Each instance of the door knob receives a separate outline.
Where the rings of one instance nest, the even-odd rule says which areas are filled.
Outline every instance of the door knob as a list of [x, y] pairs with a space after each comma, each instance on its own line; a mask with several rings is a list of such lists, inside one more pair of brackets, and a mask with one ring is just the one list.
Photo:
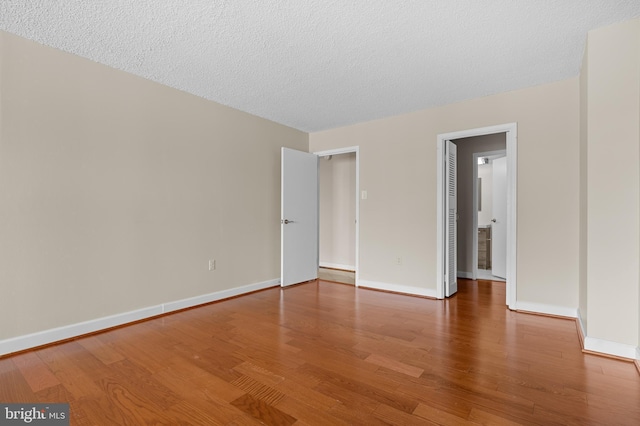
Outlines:
[[281, 223], [285, 224], [294, 223], [294, 221], [286, 219], [282, 220], [281, 219]]
[[491, 222], [496, 223], [497, 221], [494, 217], [491, 221]]

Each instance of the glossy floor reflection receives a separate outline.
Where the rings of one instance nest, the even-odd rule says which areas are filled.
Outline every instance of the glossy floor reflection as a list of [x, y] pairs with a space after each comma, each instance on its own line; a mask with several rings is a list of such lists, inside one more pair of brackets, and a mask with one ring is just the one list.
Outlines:
[[180, 312], [44, 348], [0, 359], [0, 401], [5, 403], [46, 402], [70, 402], [71, 425], [177, 424], [272, 425], [382, 425], [437, 424], [640, 425], [640, 377], [632, 363], [581, 353], [575, 321], [513, 312], [505, 308], [505, 283], [460, 280], [458, 294], [442, 301], [369, 290], [317, 280], [283, 289], [274, 288]]

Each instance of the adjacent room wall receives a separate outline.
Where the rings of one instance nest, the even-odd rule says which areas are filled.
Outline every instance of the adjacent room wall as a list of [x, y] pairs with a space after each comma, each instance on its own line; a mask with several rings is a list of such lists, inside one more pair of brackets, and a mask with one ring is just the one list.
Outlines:
[[[359, 270], [361, 284], [374, 283], [436, 295], [436, 143], [438, 134], [516, 122], [518, 126], [518, 206], [517, 300], [549, 307], [552, 311], [554, 306], [576, 311], [578, 304], [579, 137], [579, 86], [577, 78], [520, 90], [316, 133], [310, 134], [310, 150], [318, 151], [358, 145], [360, 149], [360, 189], [368, 191], [368, 199], [360, 201], [360, 257]], [[539, 158], [545, 158], [545, 173], [540, 173]], [[554, 205], [554, 215], [548, 215], [548, 205]], [[396, 257], [402, 257], [402, 265], [396, 265]]]
[[[0, 286], [0, 340], [187, 298], [278, 279], [280, 272], [280, 146], [308, 151], [307, 134], [0, 31]], [[208, 259], [216, 259], [216, 271], [208, 271]]]
[[493, 193], [493, 167], [491, 163], [487, 164], [478, 165], [478, 178], [481, 179], [481, 188], [479, 200], [481, 209], [478, 213], [478, 226], [486, 226], [491, 224], [493, 208], [492, 204], [493, 200], [492, 191]]
[[329, 158], [321, 158], [319, 162], [320, 198], [320, 266], [350, 270], [355, 270], [355, 227], [356, 205], [355, 201], [356, 153], [345, 153], [347, 154], [334, 155]]
[[473, 271], [473, 239], [475, 230], [473, 226], [474, 218], [478, 212], [473, 207], [473, 186], [477, 183], [473, 182], [473, 171], [478, 166], [473, 157], [473, 153], [501, 150], [506, 150], [506, 133], [501, 133], [458, 139], [451, 141], [457, 145], [457, 185], [458, 189], [457, 200], [458, 213], [457, 242], [457, 256], [459, 276], [470, 277]]

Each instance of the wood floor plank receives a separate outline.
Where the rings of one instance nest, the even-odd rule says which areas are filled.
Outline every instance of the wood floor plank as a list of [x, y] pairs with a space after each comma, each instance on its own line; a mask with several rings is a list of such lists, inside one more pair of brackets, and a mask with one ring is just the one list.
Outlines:
[[[162, 410], [137, 389], [131, 389], [124, 383], [106, 378], [99, 380], [103, 393], [101, 398], [91, 398], [87, 401], [83, 401], [83, 407], [89, 416], [93, 418], [99, 424], [146, 424], [163, 423], [161, 414]], [[91, 408], [85, 408], [88, 401]], [[103, 414], [107, 413], [106, 418]]]
[[467, 420], [472, 408], [462, 410], [461, 412], [462, 416], [457, 415], [452, 413], [424, 403], [419, 403], [413, 413], [415, 416], [435, 422], [436, 424], [447, 425], [467, 425], [473, 423]]
[[107, 378], [99, 381], [100, 385], [106, 390], [108, 386], [115, 382], [127, 389], [132, 394], [137, 395], [140, 399], [144, 399], [147, 404], [158, 410], [164, 410], [173, 405], [179, 402], [179, 397], [170, 387], [165, 385], [157, 380], [145, 369], [128, 360], [124, 360], [113, 364], [112, 374]]
[[[311, 425], [333, 425], [338, 426], [342, 425], [347, 426], [349, 423], [329, 414], [329, 410], [336, 406], [337, 402], [334, 399], [334, 404], [325, 408], [320, 408], [320, 404], [316, 404], [314, 400], [304, 398], [298, 399], [288, 395], [277, 404], [278, 409], [291, 415], [297, 419], [296, 426], [300, 423], [305, 423]], [[325, 398], [322, 394], [316, 393], [316, 395], [321, 395]]]
[[296, 422], [297, 419], [290, 415], [270, 405], [266, 402], [256, 398], [251, 395], [247, 394], [231, 402], [232, 405], [247, 413], [253, 417], [269, 425], [278, 426], [282, 425], [285, 426], [291, 425]]
[[274, 406], [283, 399], [285, 395], [271, 387], [257, 381], [248, 376], [243, 375], [232, 382], [233, 385], [241, 389], [255, 398], [264, 402], [270, 406]]
[[49, 403], [69, 403], [69, 407], [70, 423], [74, 425], [94, 425], [94, 424], [84, 410], [81, 405], [63, 385], [60, 384], [55, 386], [46, 388], [35, 393], [35, 397], [34, 402]]
[[88, 358], [82, 354], [79, 358], [77, 348], [73, 346], [73, 341], [68, 344], [58, 345], [42, 349], [38, 351], [38, 355], [53, 373], [59, 381], [77, 399], [88, 397], [100, 397], [104, 393], [96, 383], [96, 379], [104, 376], [104, 371], [94, 370], [95, 376], [91, 374], [90, 366], [83, 365], [76, 361], [80, 358], [88, 362]]
[[375, 385], [368, 379], [371, 377], [363, 377], [358, 379], [340, 374], [314, 366], [308, 365], [304, 367], [322, 378], [323, 382], [317, 389], [324, 384], [329, 389], [341, 388], [370, 401], [376, 401], [379, 403], [384, 403], [405, 412], [412, 412], [418, 403], [398, 393], [395, 393], [393, 389], [386, 389]]
[[187, 346], [177, 345], [175, 349], [182, 359], [191, 363], [208, 372], [225, 380], [230, 382], [239, 377], [240, 373], [236, 372], [233, 368], [244, 361], [232, 353], [211, 349], [201, 352], [196, 352]]
[[342, 411], [343, 409], [349, 411], [361, 411], [360, 415], [364, 415], [364, 413], [371, 414], [379, 404], [378, 401], [360, 393], [356, 390], [350, 389], [336, 384], [329, 381], [323, 381], [312, 389], [328, 397], [335, 398], [339, 401], [339, 404], [331, 408], [330, 411], [337, 410]]
[[229, 403], [245, 395], [246, 392], [231, 384], [205, 372], [187, 377], [175, 375], [175, 371], [168, 370], [154, 374], [156, 379], [168, 386], [172, 386], [173, 390], [181, 396], [182, 400], [172, 405], [171, 410], [175, 412], [182, 412], [185, 404], [210, 416], [218, 422], [225, 424], [232, 422], [255, 424], [253, 419]]
[[[292, 355], [288, 357], [283, 356], [271, 347], [268, 348], [246, 348], [234, 352], [234, 357], [240, 360], [237, 365], [247, 362], [255, 365], [259, 365], [263, 368], [276, 374], [282, 375], [283, 371], [295, 370], [305, 362], [295, 355]], [[233, 370], [234, 373], [239, 374], [236, 370]]]
[[[326, 342], [323, 346], [324, 347], [338, 353], [343, 353], [348, 356], [363, 359], [372, 353], [368, 351], [358, 349], [356, 341], [360, 341], [363, 337], [348, 336], [348, 328], [344, 328], [339, 333], [337, 339], [330, 342]], [[322, 337], [311, 336], [304, 332], [296, 330], [287, 332], [287, 335], [293, 338], [287, 344], [300, 350], [318, 348], [318, 342]]]
[[[191, 403], [187, 402], [179, 405], [173, 406], [163, 412], [163, 417], [172, 420], [171, 422], [167, 421], [166, 424], [185, 425], [223, 425], [227, 423], [218, 412], [207, 407], [207, 409], [203, 409]], [[236, 415], [232, 418], [235, 419]]]
[[290, 425], [487, 424], [565, 425], [607, 424], [640, 425], [640, 377], [632, 363], [582, 353], [574, 321], [510, 311], [505, 305], [505, 283], [461, 280], [457, 295], [441, 301], [380, 292], [317, 281], [283, 289], [273, 288], [0, 359], [0, 402], [69, 402], [73, 425], [154, 424]]
[[126, 359], [121, 353], [114, 349], [108, 344], [101, 341], [98, 336], [88, 336], [76, 341], [94, 356], [99, 359], [105, 364], [109, 364]]
[[373, 413], [377, 405], [370, 409], [364, 407], [355, 409], [347, 405], [340, 404], [327, 411], [330, 415], [339, 419], [351, 425], [382, 426], [388, 426], [389, 423], [375, 416]]
[[454, 398], [468, 402], [473, 407], [495, 407], [495, 409], [507, 413], [515, 413], [527, 417], [533, 412], [534, 403], [530, 399], [524, 398], [516, 394], [507, 394], [491, 389], [474, 388], [462, 382], [443, 377], [436, 377], [440, 384], [440, 393], [445, 397]]
[[[330, 409], [339, 404], [338, 400], [330, 396], [325, 395], [305, 385], [300, 383], [294, 379], [287, 379], [273, 387], [281, 392], [291, 399], [293, 399], [303, 403], [315, 409], [322, 411]], [[318, 382], [312, 386], [317, 386]]]
[[34, 352], [29, 352], [20, 357], [15, 358], [14, 362], [16, 366], [20, 371], [34, 393], [49, 387], [55, 386], [61, 384], [55, 376]]
[[365, 359], [366, 362], [369, 362], [394, 371], [413, 377], [419, 377], [424, 371], [424, 369], [420, 368], [398, 361], [386, 356], [376, 354], [372, 354]]
[[388, 406], [385, 404], [379, 404], [377, 408], [373, 411], [373, 415], [388, 424], [402, 426], [407, 425], [430, 426], [438, 425], [438, 423], [425, 418], [404, 412]]
[[3, 369], [0, 372], [0, 401], [6, 403], [10, 403], [31, 402], [34, 394], [33, 391], [20, 371], [15, 365], [11, 359], [2, 360]]
[[[134, 335], [127, 335], [123, 333], [110, 333], [98, 336], [101, 341], [114, 341], [113, 348], [119, 352], [124, 358], [134, 360], [140, 365], [142, 365], [151, 372], [160, 371], [165, 367], [165, 360], [171, 357], [172, 353], [167, 347], [168, 343], [163, 341], [159, 336], [145, 336], [145, 332], [139, 332]], [[123, 337], [119, 339], [117, 336], [119, 335]], [[144, 327], [148, 330], [150, 328]]]
[[[633, 396], [621, 397], [611, 397], [596, 395], [588, 395], [588, 400], [587, 402], [590, 409], [596, 409], [606, 413], [607, 412], [625, 412], [629, 422], [637, 424], [640, 424], [640, 398], [634, 398]], [[637, 404], [633, 409], [634, 399]], [[629, 406], [633, 407], [629, 409]]]
[[249, 362], [244, 362], [234, 367], [234, 371], [235, 370], [245, 376], [250, 377], [255, 380], [269, 386], [274, 386], [285, 380], [283, 376], [275, 373], [267, 369], [254, 364]]
[[521, 426], [525, 423], [516, 422], [503, 417], [492, 414], [477, 408], [473, 408], [470, 413], [469, 420], [475, 423], [484, 425], [507, 426]]
[[170, 368], [154, 374], [154, 378], [164, 385], [173, 389], [183, 398], [201, 398], [218, 399], [228, 403], [246, 393], [227, 381], [205, 371], [196, 366], [190, 366], [194, 369], [199, 371], [187, 371], [186, 363], [178, 368]]
[[377, 336], [364, 336], [353, 346], [354, 350], [359, 351], [365, 354], [364, 358], [373, 353], [389, 356], [401, 356], [413, 360], [423, 360], [427, 364], [433, 361], [433, 356], [428, 352], [432, 349], [429, 343], [425, 343], [416, 341], [409, 343], [400, 340], [387, 337], [380, 338]]

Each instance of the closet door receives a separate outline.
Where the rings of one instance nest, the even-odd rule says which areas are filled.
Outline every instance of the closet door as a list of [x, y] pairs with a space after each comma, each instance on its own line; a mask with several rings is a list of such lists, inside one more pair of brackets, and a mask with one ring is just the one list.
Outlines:
[[457, 292], [457, 175], [456, 145], [450, 141], [446, 141], [446, 156], [445, 172], [446, 176], [445, 183], [445, 230], [446, 234], [445, 239], [445, 269], [445, 296], [449, 297]]

